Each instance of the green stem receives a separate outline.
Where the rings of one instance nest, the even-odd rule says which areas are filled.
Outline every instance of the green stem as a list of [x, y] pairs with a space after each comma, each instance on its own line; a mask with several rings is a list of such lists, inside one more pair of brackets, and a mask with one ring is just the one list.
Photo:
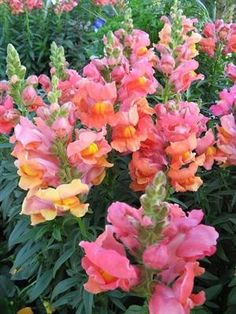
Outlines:
[[165, 85], [162, 95], [163, 102], [164, 104], [167, 103], [167, 102], [169, 99], [170, 86], [168, 80], [169, 79], [165, 79]]
[[84, 219], [80, 218], [78, 218], [78, 222], [81, 233], [84, 239], [87, 239], [88, 238], [88, 234], [86, 226], [84, 222]]
[[27, 35], [27, 39], [30, 44], [31, 41], [32, 33], [30, 28], [29, 13], [27, 9], [25, 12], [25, 22]]

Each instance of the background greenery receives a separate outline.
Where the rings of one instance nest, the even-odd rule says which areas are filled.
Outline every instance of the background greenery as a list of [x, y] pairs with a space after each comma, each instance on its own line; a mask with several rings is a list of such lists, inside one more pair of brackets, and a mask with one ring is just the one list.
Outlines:
[[[144, 313], [143, 300], [129, 294], [116, 291], [94, 296], [83, 290], [83, 284], [87, 279], [79, 264], [82, 254], [78, 244], [81, 239], [93, 240], [104, 228], [106, 207], [113, 201], [117, 200], [138, 206], [138, 195], [129, 190], [128, 157], [114, 159], [115, 167], [110, 170], [103, 184], [92, 189], [89, 196], [90, 203], [96, 215], [88, 214], [82, 221], [72, 217], [62, 217], [35, 227], [30, 227], [28, 218], [19, 214], [25, 193], [17, 187], [18, 181], [14, 160], [10, 156], [10, 146], [6, 138], [0, 137], [0, 223], [2, 232], [0, 234], [0, 307], [4, 314], [13, 314], [28, 303], [36, 314], [51, 313], [52, 308], [59, 314], [100, 314], [138, 314]], [[67, 59], [76, 70], [81, 69], [91, 55], [102, 56], [102, 37], [109, 30], [117, 30], [120, 26], [124, 15], [109, 8], [102, 9], [93, 6], [86, 1], [80, 1], [79, 6], [70, 13], [64, 13], [59, 17], [50, 11], [45, 17], [45, 12], [35, 11], [28, 15], [13, 16], [5, 9], [0, 11], [0, 77], [5, 78], [5, 63], [6, 47], [9, 42], [13, 43], [19, 52], [23, 63], [30, 73], [48, 73], [49, 48], [52, 40], [64, 46]], [[236, 168], [220, 169], [216, 167], [210, 172], [202, 172], [205, 184], [195, 193], [175, 194], [171, 200], [178, 202], [185, 208], [203, 208], [206, 214], [205, 222], [216, 227], [220, 234], [220, 238], [216, 255], [202, 262], [207, 271], [197, 282], [197, 288], [204, 288], [207, 294], [207, 301], [204, 306], [192, 312], [196, 314], [232, 314], [236, 312], [236, 280], [235, 276], [236, 256], [236, 197], [235, 193], [236, 179]], [[201, 99], [202, 110], [206, 113], [210, 104], [214, 102], [218, 91], [226, 86], [226, 81], [222, 73], [224, 60], [220, 59], [216, 67], [214, 60], [201, 56], [201, 72], [206, 74], [206, 80], [190, 91], [186, 98], [190, 100]], [[164, 14], [168, 14], [173, 1], [131, 0], [130, 4], [133, 14], [134, 26], [150, 33], [152, 41], [156, 41], [158, 32], [161, 27], [160, 17]], [[206, 21], [225, 11], [226, 3], [223, 11], [219, 9], [223, 2], [217, 2], [218, 8], [213, 1], [192, 1], [182, 0], [181, 4], [185, 14], [190, 17], [198, 16], [200, 26]], [[97, 17], [106, 19], [106, 25], [95, 34], [93, 24]], [[229, 20], [232, 16], [232, 10], [224, 13]]]

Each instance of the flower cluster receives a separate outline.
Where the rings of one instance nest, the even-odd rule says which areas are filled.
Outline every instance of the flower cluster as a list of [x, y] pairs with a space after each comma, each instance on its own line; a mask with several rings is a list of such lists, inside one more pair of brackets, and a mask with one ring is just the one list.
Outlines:
[[9, 87], [8, 83], [2, 82], [0, 82], [0, 134], [9, 134], [15, 125], [17, 124], [20, 114], [18, 110], [14, 109], [12, 97], [7, 94], [8, 89], [9, 91]]
[[222, 161], [225, 166], [230, 165], [236, 165], [236, 89], [235, 78], [236, 66], [233, 64], [229, 64], [226, 68], [226, 72], [231, 80], [235, 83], [229, 90], [225, 89], [219, 93], [220, 100], [216, 104], [211, 106], [211, 110], [214, 115], [220, 117], [220, 125], [217, 125], [217, 135], [216, 148], [222, 156]]
[[[14, 14], [19, 14], [32, 11], [32, 10], [37, 9], [42, 9], [44, 5], [45, 5], [43, 0], [3, 0], [4, 3], [9, 7], [10, 11]], [[79, 4], [77, 0], [58, 0], [54, 3], [53, 1], [52, 7], [54, 11], [56, 14], [60, 14], [63, 12], [70, 12], [75, 7]]]
[[193, 59], [199, 54], [196, 48], [196, 44], [200, 42], [201, 36], [197, 31], [194, 25], [197, 21], [196, 19], [190, 19], [177, 12], [172, 14], [172, 21], [166, 17], [161, 17], [164, 24], [163, 29], [160, 31], [159, 36], [160, 40], [155, 46], [155, 48], [159, 54], [156, 66], [157, 70], [161, 72], [165, 78], [164, 83], [164, 91], [163, 89], [164, 97], [166, 92], [170, 93], [170, 89], [174, 93], [182, 93], [186, 91], [194, 81], [201, 80], [204, 78], [202, 74], [197, 74], [195, 71], [199, 66], [198, 62]]
[[63, 12], [69, 12], [73, 10], [78, 4], [78, 1], [76, 0], [60, 0], [58, 1], [57, 1], [55, 5], [53, 7], [55, 13], [57, 14], [61, 14]]
[[93, 2], [97, 5], [103, 6], [108, 5], [114, 5], [119, 1], [117, 0], [93, 0]]
[[236, 23], [226, 23], [222, 20], [218, 20], [214, 22], [210, 22], [206, 23], [202, 31], [203, 37], [200, 42], [200, 49], [204, 52], [211, 57], [214, 57], [217, 49], [221, 49], [219, 50], [223, 52], [223, 54], [228, 54], [234, 52], [236, 52]]
[[19, 0], [6, 0], [6, 4], [8, 5], [10, 9], [13, 14], [17, 14], [24, 13], [27, 9], [27, 11], [31, 11], [34, 9], [42, 9], [43, 5], [43, 0], [23, 0], [25, 1]]
[[[82, 260], [82, 265], [89, 277], [88, 281], [84, 284], [85, 289], [91, 293], [98, 293], [119, 288], [125, 291], [131, 290], [149, 298], [149, 314], [162, 314], [168, 310], [171, 313], [190, 313], [191, 309], [204, 303], [205, 299], [204, 291], [193, 293], [194, 278], [201, 275], [204, 271], [197, 260], [214, 254], [216, 242], [218, 235], [214, 228], [200, 223], [203, 218], [203, 210], [193, 210], [187, 214], [177, 205], [163, 202], [165, 195], [165, 175], [161, 172], [154, 180], [153, 184], [149, 187], [141, 199], [142, 207], [138, 209], [132, 207], [125, 203], [115, 202], [108, 209], [107, 220], [110, 224], [106, 226], [105, 231], [93, 242], [81, 241], [80, 246], [85, 250], [85, 256]], [[132, 264], [126, 254], [127, 249], [132, 258]]]

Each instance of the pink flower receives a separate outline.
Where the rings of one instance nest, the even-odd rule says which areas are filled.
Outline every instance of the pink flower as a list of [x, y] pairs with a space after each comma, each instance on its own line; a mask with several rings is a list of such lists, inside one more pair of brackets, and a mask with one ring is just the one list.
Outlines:
[[78, 90], [73, 99], [73, 103], [75, 104], [77, 110], [77, 114], [83, 124], [91, 128], [101, 128], [108, 124], [114, 125], [116, 116], [114, 110], [114, 105], [117, 96], [115, 83], [108, 83], [104, 84], [91, 81], [84, 79], [79, 82], [79, 86]]
[[236, 85], [235, 85], [231, 87], [229, 91], [226, 89], [220, 92], [220, 101], [219, 101], [214, 105], [210, 107], [211, 112], [215, 115], [218, 116], [226, 115], [232, 112], [234, 107], [236, 103]]
[[171, 74], [174, 69], [175, 65], [175, 61], [173, 57], [169, 54], [165, 53], [166, 54], [162, 54], [161, 58], [157, 64], [157, 69], [160, 71], [164, 74], [168, 76]]
[[140, 245], [138, 238], [140, 226], [147, 226], [152, 223], [147, 217], [143, 217], [143, 212], [140, 208], [139, 210], [130, 206], [125, 203], [120, 202], [116, 202], [111, 205], [108, 209], [107, 221], [111, 223], [113, 230], [116, 235], [124, 244], [128, 248], [133, 251], [133, 250], [137, 249]]
[[166, 139], [170, 142], [182, 141], [189, 137], [190, 135], [195, 134], [198, 136], [204, 131], [206, 131], [206, 124], [208, 119], [201, 114], [199, 108], [197, 104], [192, 102], [180, 102], [178, 103], [170, 102], [166, 105], [159, 104], [155, 107], [157, 115], [158, 124], [162, 131]]
[[71, 70], [65, 70], [67, 77], [65, 80], [61, 81], [59, 81], [58, 88], [60, 90], [61, 94], [60, 99], [60, 103], [63, 104], [67, 102], [71, 102], [78, 91], [79, 89], [79, 83], [81, 79], [81, 76], [76, 72], [78, 71], [73, 70], [69, 69]]
[[215, 53], [216, 45], [216, 40], [213, 38], [202, 38], [199, 44], [200, 44], [200, 49], [211, 57], [213, 57]]
[[0, 95], [0, 134], [9, 134], [13, 128], [17, 123], [19, 119], [20, 114], [13, 106], [13, 102], [11, 97], [7, 95], [8, 96], [1, 96], [1, 93]]
[[229, 165], [236, 165], [236, 125], [235, 118], [233, 114], [229, 114], [229, 115], [222, 116], [220, 120], [221, 124], [221, 127], [218, 127], [218, 133], [217, 146], [226, 158], [225, 163]]
[[93, 0], [96, 5], [100, 5], [103, 6], [108, 5], [112, 5], [116, 4], [118, 0]]
[[181, 93], [187, 90], [194, 81], [199, 80], [201, 80], [205, 77], [201, 74], [197, 74], [195, 71], [198, 67], [198, 62], [194, 60], [188, 60], [183, 62], [174, 70], [170, 76], [170, 83], [173, 84], [174, 88], [177, 93]]
[[143, 257], [143, 263], [148, 267], [154, 269], [163, 269], [167, 264], [169, 259], [167, 247], [163, 244], [159, 245], [160, 244], [154, 244], [146, 249], [143, 254], [142, 259]]
[[103, 131], [99, 132], [89, 131], [82, 129], [77, 132], [77, 140], [69, 144], [67, 150], [68, 157], [70, 158], [73, 163], [78, 163], [82, 162], [93, 165], [97, 163], [99, 159], [107, 156], [107, 153], [111, 151], [111, 148], [105, 139], [106, 133]]
[[104, 291], [113, 290], [117, 288], [120, 288], [125, 291], [129, 291], [132, 287], [138, 283], [139, 279], [138, 271], [136, 267], [131, 265], [127, 257], [126, 256], [124, 247], [114, 239], [112, 228], [107, 226], [104, 232], [97, 238], [95, 242], [91, 242], [84, 241], [80, 242], [80, 246], [85, 250], [85, 256], [82, 260], [82, 265], [89, 277], [88, 282], [83, 286], [87, 291], [94, 294]]
[[74, 9], [73, 8], [77, 6], [78, 4], [77, 0], [61, 0], [55, 5], [54, 6], [54, 12], [57, 14], [61, 14], [63, 12], [69, 12]]
[[38, 78], [38, 83], [41, 84], [45, 92], [47, 93], [51, 91], [51, 86], [52, 88], [50, 78], [44, 74], [41, 74]]
[[203, 304], [205, 300], [205, 296], [203, 291], [197, 294], [192, 294], [194, 279], [195, 276], [199, 276], [203, 271], [203, 269], [199, 267], [197, 261], [192, 263], [186, 263], [185, 270], [184, 274], [177, 279], [172, 288], [170, 288], [162, 284], [158, 284], [155, 288], [154, 294], [152, 296], [150, 300], [149, 307], [150, 314], [169, 314], [167, 313], [176, 314], [190, 314], [191, 309], [195, 307]]
[[119, 89], [119, 98], [122, 103], [122, 109], [127, 110], [132, 102], [140, 98], [145, 97], [149, 94], [155, 93], [158, 86], [158, 82], [156, 80], [154, 76], [154, 71], [151, 65], [146, 60], [142, 60], [135, 63], [130, 73], [123, 78], [121, 82], [121, 85]]
[[146, 140], [151, 120], [150, 116], [144, 116], [140, 118], [138, 112], [136, 104], [127, 112], [119, 112], [117, 121], [117, 125], [113, 127], [112, 132], [112, 137], [111, 146], [116, 150], [122, 153], [134, 152], [139, 149], [142, 141]]
[[232, 80], [235, 84], [236, 82], [236, 65], [235, 65], [232, 63], [231, 63], [227, 65], [226, 69], [226, 73], [230, 80]]

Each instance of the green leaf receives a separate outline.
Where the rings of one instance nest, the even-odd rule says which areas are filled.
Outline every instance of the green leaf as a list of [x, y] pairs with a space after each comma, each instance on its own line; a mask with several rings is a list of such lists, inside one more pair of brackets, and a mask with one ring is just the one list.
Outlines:
[[135, 305], [131, 305], [133, 306], [130, 306], [124, 314], [144, 314], [146, 313], [146, 309], [145, 311], [144, 307], [139, 306]]
[[215, 285], [209, 288], [205, 289], [206, 297], [208, 301], [213, 299], [218, 296], [221, 291], [223, 287], [222, 284], [217, 284], [219, 285]]
[[31, 242], [27, 241], [25, 245], [20, 249], [16, 256], [13, 266], [13, 270], [18, 268], [22, 266], [28, 259], [32, 257], [42, 248], [42, 244], [41, 243], [37, 243], [35, 244]]
[[48, 286], [53, 278], [51, 270], [47, 270], [38, 278], [37, 279], [36, 284], [28, 291], [29, 299], [30, 304], [32, 302], [40, 296], [42, 296]]
[[18, 185], [17, 181], [13, 180], [15, 181], [10, 181], [0, 192], [0, 202], [9, 197], [9, 196], [14, 190], [17, 186]]
[[72, 255], [75, 251], [75, 248], [74, 247], [70, 247], [69, 249], [64, 252], [56, 262], [53, 268], [53, 277], [55, 277], [55, 275], [58, 270]]
[[191, 314], [210, 314], [211, 313], [208, 309], [200, 307], [196, 307], [198, 308], [193, 308], [195, 309], [191, 310]]
[[230, 282], [228, 286], [231, 287], [236, 286], [236, 277], [234, 277]]
[[93, 303], [93, 299], [94, 295], [90, 293], [88, 293], [85, 289], [83, 292], [83, 302], [85, 310], [85, 314], [92, 314]]
[[52, 292], [51, 299], [51, 301], [55, 299], [58, 295], [68, 290], [77, 284], [78, 284], [78, 278], [67, 278], [67, 279], [60, 281], [55, 287]]
[[6, 276], [0, 275], [0, 295], [8, 298], [12, 298], [14, 295], [16, 291], [16, 287], [12, 281], [8, 278]]
[[21, 219], [20, 219], [15, 226], [13, 230], [10, 235], [8, 242], [8, 244], [10, 248], [19, 242], [18, 241], [18, 240], [20, 236], [24, 233], [28, 225], [28, 221]]
[[230, 292], [228, 296], [227, 304], [230, 305], [236, 305], [236, 287], [234, 287]]

